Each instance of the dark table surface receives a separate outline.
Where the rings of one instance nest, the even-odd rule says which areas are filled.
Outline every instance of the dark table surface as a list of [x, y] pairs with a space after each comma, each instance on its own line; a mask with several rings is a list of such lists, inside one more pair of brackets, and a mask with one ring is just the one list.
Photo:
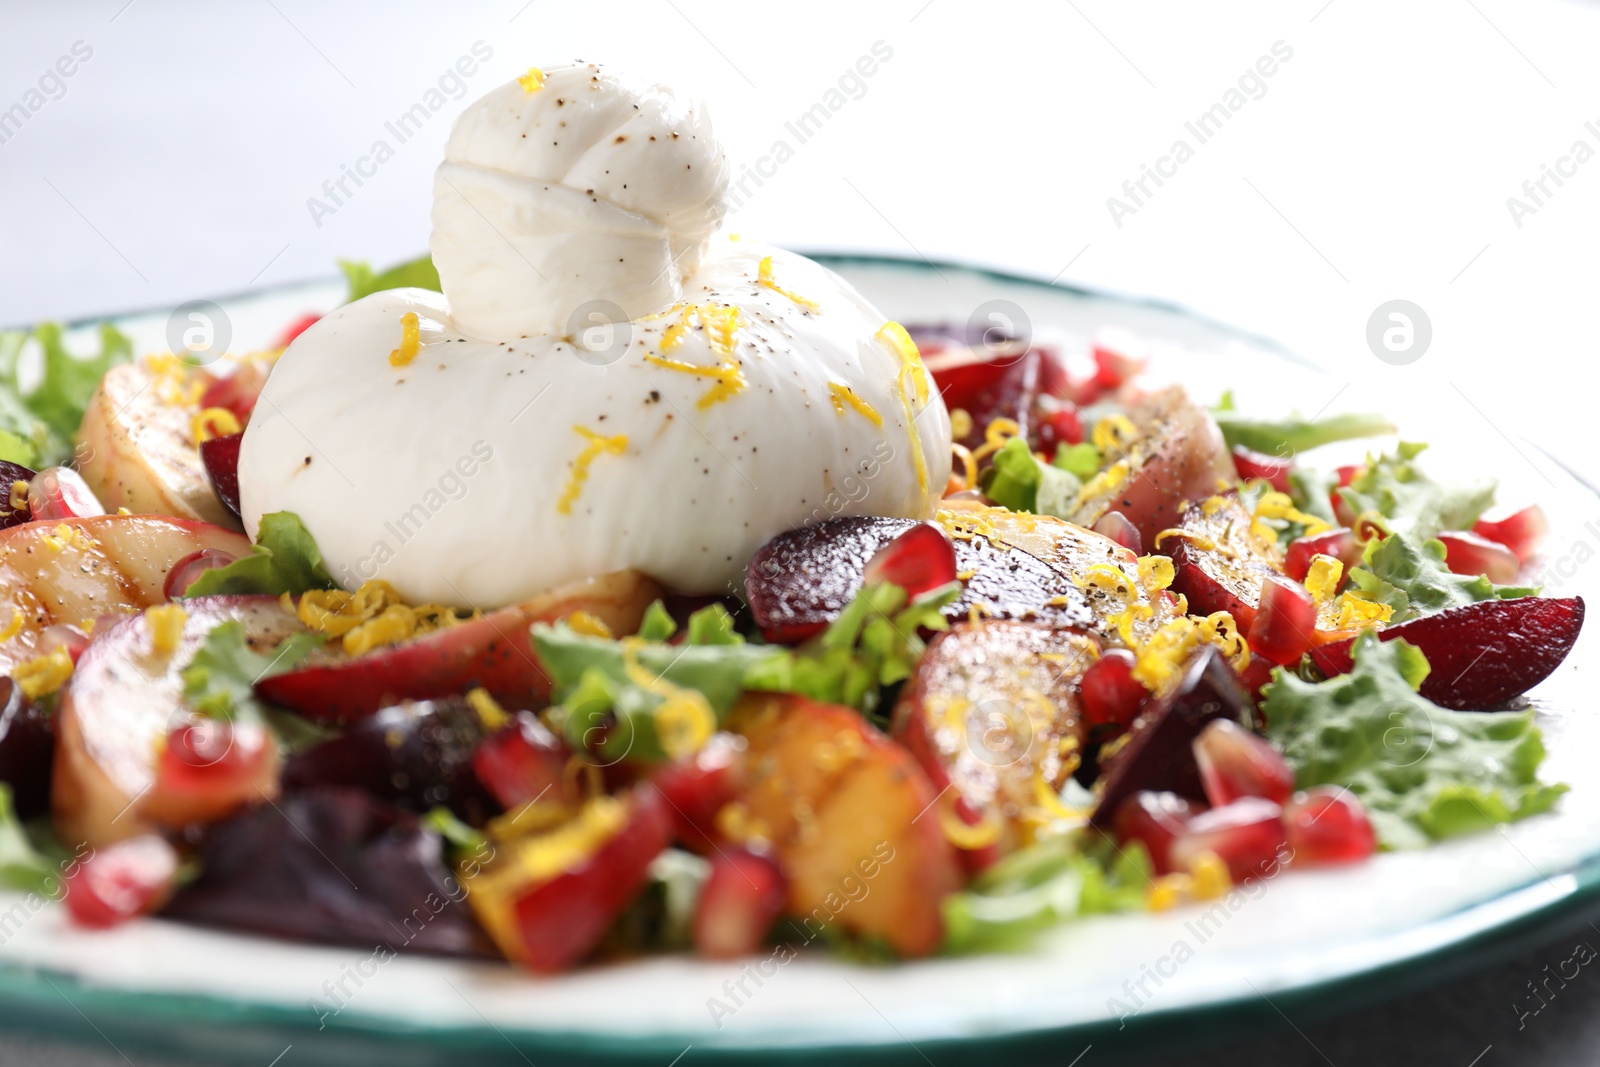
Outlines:
[[[1087, 1049], [1066, 1048], [1053, 1067], [1154, 1067], [1173, 1063], [1189, 1067], [1371, 1067], [1388, 1064], [1451, 1067], [1559, 1067], [1600, 1064], [1600, 967], [1584, 967], [1563, 986], [1547, 978], [1582, 945], [1593, 947], [1578, 958], [1600, 958], [1600, 915], [1579, 916], [1566, 934], [1517, 949], [1486, 967], [1437, 975], [1437, 983], [1420, 992], [1359, 1010], [1320, 1019], [1297, 1009], [1229, 1042], [1200, 1044], [1181, 1037], [1159, 1049], [1119, 1047], [1120, 1037], [1103, 1039]], [[180, 1061], [113, 1048], [86, 1020], [76, 1032], [54, 1041], [16, 1033], [0, 1034], [0, 1066], [79, 1067], [178, 1067]], [[294, 1067], [297, 1053], [290, 1048], [277, 1067]], [[1529, 983], [1552, 990], [1536, 1000]], [[692, 1051], [682, 1067], [693, 1067]]]

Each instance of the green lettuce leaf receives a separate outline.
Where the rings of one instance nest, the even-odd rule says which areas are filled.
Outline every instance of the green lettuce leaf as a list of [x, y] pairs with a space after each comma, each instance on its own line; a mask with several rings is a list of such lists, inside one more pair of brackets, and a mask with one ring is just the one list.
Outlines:
[[190, 665], [181, 671], [186, 702], [201, 715], [224, 720], [262, 718], [266, 707], [255, 697], [253, 685], [262, 679], [289, 671], [324, 643], [324, 636], [311, 632], [294, 633], [269, 653], [258, 653], [249, 647], [242, 622], [231, 621], [218, 625], [208, 632]]
[[1091, 442], [1081, 442], [1076, 444], [1063, 443], [1059, 445], [1052, 462], [1053, 467], [1068, 471], [1081, 482], [1086, 482], [1098, 472], [1102, 464], [1102, 458], [1097, 448]]
[[[550, 678], [557, 703], [550, 717], [575, 747], [586, 748], [607, 759], [662, 760], [666, 755], [655, 726], [655, 714], [666, 698], [641, 683], [629, 670], [623, 641], [577, 633], [564, 623], [534, 625], [531, 634], [539, 659]], [[719, 723], [745, 688], [745, 676], [764, 660], [785, 655], [783, 649], [745, 643], [732, 629], [725, 608], [715, 604], [692, 615], [684, 644], [676, 645], [642, 639], [632, 642], [633, 661], [646, 679], [701, 693]], [[660, 633], [660, 624], [647, 622]]]
[[312, 589], [331, 589], [335, 583], [326, 568], [320, 550], [297, 516], [291, 512], [275, 512], [262, 516], [251, 554], [227, 566], [204, 571], [182, 595], [189, 597], [216, 595], [280, 595], [285, 592], [298, 595]]
[[346, 302], [352, 302], [378, 291], [411, 287], [441, 291], [441, 285], [438, 273], [429, 255], [395, 265], [381, 272], [375, 272], [371, 265], [363, 261], [339, 260], [338, 265], [346, 277], [349, 287]]
[[994, 502], [1011, 510], [1050, 515], [1064, 519], [1069, 514], [1082, 483], [1076, 474], [1062, 466], [1042, 463], [1030, 450], [1024, 437], [1012, 437], [994, 456], [983, 477], [983, 491]]
[[16, 813], [10, 785], [0, 783], [0, 886], [49, 896], [59, 889], [57, 865], [37, 849], [29, 837]]
[[1240, 446], [1272, 456], [1288, 457], [1334, 442], [1380, 436], [1395, 432], [1395, 427], [1386, 417], [1377, 414], [1343, 413], [1312, 420], [1296, 417], [1272, 420], [1246, 418], [1232, 408], [1231, 396], [1224, 396], [1224, 405], [1213, 409], [1212, 413], [1229, 447]]
[[65, 348], [60, 325], [43, 322], [32, 331], [42, 350], [41, 376], [31, 389], [24, 391], [20, 378], [20, 353], [29, 335], [21, 331], [0, 331], [0, 431], [7, 435], [0, 445], [7, 459], [35, 468], [68, 463], [72, 455], [72, 443], [88, 403], [108, 368], [132, 358], [132, 341], [107, 322], [100, 325], [100, 353], [80, 359]]
[[1536, 774], [1546, 752], [1532, 712], [1460, 712], [1439, 707], [1416, 692], [1429, 669], [1422, 652], [1401, 639], [1381, 642], [1370, 631], [1357, 639], [1351, 672], [1320, 682], [1308, 682], [1279, 669], [1263, 695], [1269, 737], [1282, 749], [1302, 789], [1320, 785], [1345, 786], [1362, 801], [1384, 848], [1405, 849], [1548, 811], [1567, 787], [1541, 783]]
[[951, 895], [942, 902], [946, 931], [942, 951], [950, 955], [1015, 950], [1042, 929], [1079, 915], [1119, 912], [1141, 909], [1153, 872], [1145, 848], [1137, 843], [1115, 851], [1082, 835], [1048, 837], [1009, 855], [976, 877], [965, 891]]
[[1493, 504], [1496, 484], [1491, 478], [1458, 484], [1440, 483], [1428, 477], [1413, 460], [1426, 448], [1426, 444], [1401, 442], [1395, 452], [1368, 458], [1366, 469], [1338, 492], [1345, 503], [1356, 513], [1375, 511], [1382, 516], [1391, 530], [1410, 534], [1419, 539], [1429, 539], [1446, 530], [1469, 530], [1481, 515]]
[[713, 604], [690, 615], [681, 645], [663, 643], [676, 632], [665, 610], [648, 609], [639, 635], [627, 640], [637, 670], [630, 673], [624, 641], [577, 633], [565, 624], [535, 624], [531, 632], [536, 651], [553, 684], [552, 722], [575, 747], [587, 748], [603, 758], [652, 761], [666, 758], [654, 717], [666, 698], [647, 684], [658, 681], [702, 693], [719, 723], [744, 691], [786, 692], [853, 707], [868, 715], [878, 710], [884, 689], [908, 678], [926, 648], [919, 631], [947, 629], [940, 609], [960, 596], [960, 583], [951, 583], [907, 602], [905, 590], [888, 582], [865, 586], [825, 632], [799, 650], [746, 642], [721, 604]]
[[1470, 576], [1453, 573], [1445, 564], [1446, 546], [1437, 539], [1422, 541], [1404, 533], [1395, 533], [1381, 539], [1374, 538], [1367, 543], [1362, 564], [1349, 572], [1350, 581], [1365, 598], [1390, 605], [1395, 610], [1390, 622], [1399, 623], [1423, 615], [1494, 598], [1507, 599], [1537, 595], [1538, 589], [1533, 587], [1497, 586], [1484, 575]]

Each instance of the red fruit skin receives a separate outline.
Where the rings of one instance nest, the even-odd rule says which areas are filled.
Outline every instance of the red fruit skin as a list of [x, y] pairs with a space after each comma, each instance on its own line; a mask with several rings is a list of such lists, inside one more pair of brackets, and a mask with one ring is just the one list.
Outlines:
[[1213, 807], [1221, 807], [1243, 797], [1261, 797], [1282, 805], [1294, 791], [1294, 775], [1282, 754], [1267, 741], [1229, 720], [1220, 719], [1208, 724], [1194, 743], [1194, 751], [1207, 799]]
[[777, 864], [771, 858], [742, 849], [722, 849], [711, 857], [711, 871], [698, 897], [692, 923], [692, 938], [696, 952], [707, 959], [732, 960], [753, 954], [762, 946], [768, 932], [784, 908], [788, 894], [787, 882]]
[[318, 321], [322, 316], [317, 313], [308, 313], [290, 323], [275, 341], [273, 347], [281, 349], [286, 348], [303, 332]]
[[1549, 522], [1541, 507], [1533, 505], [1516, 512], [1504, 519], [1496, 521], [1480, 520], [1474, 525], [1473, 533], [1504, 545], [1512, 551], [1521, 562], [1526, 562], [1536, 551], [1549, 531]]
[[1127, 743], [1102, 767], [1103, 787], [1091, 821], [1097, 825], [1108, 826], [1123, 802], [1139, 791], [1169, 791], [1199, 803], [1204, 801], [1205, 793], [1193, 751], [1193, 741], [1210, 721], [1224, 717], [1247, 723], [1255, 712], [1238, 676], [1214, 648], [1206, 646], [1191, 660], [1177, 689], [1171, 695], [1153, 702], [1141, 713], [1130, 728]]
[[255, 361], [248, 361], [239, 365], [232, 373], [213, 382], [202, 395], [200, 402], [202, 408], [224, 408], [232, 412], [242, 425], [248, 423], [267, 377], [266, 369]]
[[1174, 870], [1190, 870], [1204, 852], [1214, 852], [1226, 865], [1235, 885], [1256, 878], [1273, 876], [1289, 855], [1281, 805], [1263, 798], [1246, 797], [1223, 807], [1213, 808], [1194, 817], [1171, 845], [1169, 856]]
[[1242, 480], [1266, 480], [1274, 489], [1287, 494], [1290, 490], [1289, 474], [1293, 460], [1282, 459], [1239, 446], [1233, 446], [1232, 453], [1235, 468]]
[[199, 448], [200, 456], [218, 498], [237, 518], [240, 514], [238, 472], [238, 464], [242, 433], [214, 437], [200, 444]]
[[1284, 807], [1283, 818], [1294, 865], [1337, 864], [1359, 862], [1376, 852], [1375, 833], [1360, 801], [1349, 790], [1326, 786], [1320, 786], [1294, 795]]
[[[1249, 663], [1239, 674], [1242, 683], [1246, 689], [1252, 702], [1259, 704], [1263, 687], [1272, 681], [1273, 664], [1261, 657], [1252, 657]], [[1257, 726], [1263, 725], [1258, 715]]]
[[594, 949], [613, 922], [643, 887], [651, 861], [670, 843], [673, 823], [666, 805], [652, 787], [644, 786], [635, 793], [634, 808], [623, 827], [591, 856], [574, 867], [521, 893], [512, 908], [519, 937], [519, 962], [539, 973], [556, 974], [578, 963]]
[[693, 757], [659, 766], [653, 771], [650, 779], [663, 798], [673, 818], [675, 840], [697, 853], [708, 854], [715, 851], [721, 836], [716, 826], [716, 814], [736, 796], [743, 767], [745, 740], [737, 734], [717, 733]]
[[924, 522], [916, 524], [879, 549], [867, 563], [864, 573], [864, 583], [889, 582], [901, 586], [910, 599], [956, 580], [957, 568], [956, 556], [949, 538], [934, 524]]
[[66, 877], [64, 903], [75, 924], [93, 929], [107, 929], [137, 916], [157, 911], [170, 895], [175, 884], [178, 862], [176, 851], [164, 838], [155, 834], [144, 834], [102, 848], [81, 861]]
[[1141, 791], [1130, 796], [1120, 804], [1112, 825], [1119, 843], [1126, 845], [1133, 840], [1143, 844], [1151, 860], [1154, 872], [1159, 875], [1171, 873], [1170, 848], [1172, 843], [1187, 827], [1194, 816], [1204, 810], [1202, 806], [1171, 792]]
[[1336, 558], [1342, 562], [1345, 575], [1361, 561], [1362, 547], [1353, 530], [1346, 527], [1338, 527], [1320, 534], [1298, 538], [1291, 542], [1285, 552], [1284, 569], [1288, 576], [1298, 582], [1303, 582], [1308, 574], [1313, 557], [1320, 554]]
[[1093, 727], [1125, 726], [1133, 722], [1150, 693], [1132, 674], [1137, 659], [1128, 649], [1112, 648], [1104, 651], [1099, 659], [1086, 670], [1079, 684], [1079, 703], [1084, 720]]
[[1466, 575], [1484, 575], [1497, 584], [1513, 584], [1516, 580], [1521, 564], [1516, 554], [1504, 545], [1471, 532], [1447, 531], [1439, 533], [1438, 538], [1446, 547], [1446, 566], [1454, 573]]
[[163, 586], [164, 595], [169, 601], [181, 597], [187, 589], [204, 571], [229, 565], [237, 559], [234, 555], [217, 549], [200, 549], [180, 559], [169, 571]]
[[1002, 350], [1000, 358], [987, 359], [982, 349], [963, 350], [926, 360], [927, 368], [948, 409], [964, 409], [971, 415], [973, 428], [959, 443], [971, 448], [983, 444], [986, 425], [998, 418], [1008, 418], [1017, 422], [1021, 435], [1028, 437], [1031, 427], [1031, 417], [1039, 387], [1043, 357], [1037, 348], [1018, 355]]
[[[1423, 651], [1432, 668], [1419, 690], [1422, 696], [1442, 706], [1458, 710], [1493, 709], [1529, 690], [1550, 675], [1568, 655], [1582, 628], [1586, 609], [1582, 598], [1525, 597], [1507, 600], [1489, 600], [1449, 609], [1377, 631], [1380, 641], [1403, 638]], [[1354, 638], [1314, 648], [1311, 659], [1326, 677], [1346, 673], [1351, 669]]]
[[483, 740], [474, 751], [471, 760], [475, 776], [505, 810], [514, 812], [523, 805], [536, 802], [567, 803], [577, 802], [578, 781], [565, 773], [573, 751], [530, 712], [521, 712], [514, 716], [512, 722]]
[[1255, 614], [1249, 625], [1247, 638], [1251, 652], [1279, 665], [1287, 665], [1298, 661], [1315, 643], [1317, 609], [1310, 595], [1303, 586], [1286, 578], [1273, 576], [1264, 579]]
[[401, 701], [455, 697], [474, 687], [482, 687], [499, 702], [511, 707], [537, 706], [549, 696], [550, 683], [535, 654], [529, 631], [534, 622], [552, 622], [580, 608], [598, 616], [617, 633], [634, 633], [647, 604], [661, 593], [658, 586], [633, 572], [618, 572], [546, 594], [398, 645], [384, 647], [360, 656], [307, 666], [257, 681], [255, 688], [262, 697], [320, 722], [349, 722]]

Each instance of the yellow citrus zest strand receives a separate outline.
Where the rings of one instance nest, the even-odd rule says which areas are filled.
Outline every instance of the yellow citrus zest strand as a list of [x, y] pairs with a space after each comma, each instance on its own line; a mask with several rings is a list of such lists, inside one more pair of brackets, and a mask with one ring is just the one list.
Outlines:
[[420, 317], [414, 312], [406, 312], [401, 317], [402, 336], [400, 346], [391, 352], [388, 357], [390, 365], [397, 368], [407, 366], [414, 360], [420, 349]]
[[868, 403], [847, 385], [830, 381], [828, 385], [833, 406], [838, 414], [843, 415], [847, 407], [855, 410], [875, 426], [880, 427], [884, 424], [882, 416]]
[[768, 255], [759, 262], [757, 286], [768, 289], [788, 298], [797, 305], [806, 310], [815, 311], [819, 310], [820, 305], [778, 285], [774, 279], [773, 272], [773, 257]]
[[624, 434], [605, 437], [582, 426], [574, 425], [573, 430], [585, 439], [587, 443], [573, 462], [572, 474], [555, 507], [560, 514], [571, 514], [573, 504], [581, 494], [591, 464], [602, 452], [620, 456], [624, 454], [628, 444], [628, 437]]
[[525, 93], [530, 95], [543, 88], [545, 75], [539, 67], [530, 67], [526, 73], [517, 78], [517, 83], [521, 86]]
[[194, 415], [190, 422], [190, 429], [193, 442], [198, 445], [217, 437], [239, 433], [242, 428], [238, 419], [230, 409], [219, 407], [205, 408]]

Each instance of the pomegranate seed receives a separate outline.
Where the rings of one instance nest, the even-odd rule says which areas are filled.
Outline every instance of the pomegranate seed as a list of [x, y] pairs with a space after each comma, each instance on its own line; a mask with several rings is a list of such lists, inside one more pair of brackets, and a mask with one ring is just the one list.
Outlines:
[[1282, 754], [1268, 742], [1227, 719], [1219, 719], [1209, 723], [1192, 745], [1206, 796], [1211, 805], [1220, 807], [1243, 797], [1262, 797], [1281, 804], [1289, 798], [1294, 788], [1294, 776]]
[[1169, 858], [1174, 870], [1190, 870], [1204, 852], [1213, 852], [1224, 862], [1234, 883], [1239, 884], [1251, 878], [1274, 874], [1287, 842], [1281, 806], [1265, 798], [1244, 797], [1222, 807], [1214, 808], [1195, 816], [1170, 845]]
[[[1249, 692], [1252, 702], [1259, 703], [1262, 690], [1272, 679], [1273, 664], [1259, 656], [1252, 656], [1251, 660], [1238, 675]], [[1261, 717], [1257, 711], [1258, 724]]]
[[238, 463], [242, 434], [231, 434], [209, 439], [199, 446], [200, 455], [215, 492], [222, 503], [238, 516], [239, 509]]
[[903, 588], [910, 599], [956, 580], [957, 564], [954, 550], [949, 540], [939, 528], [929, 523], [919, 523], [898, 536], [878, 550], [866, 565], [864, 579], [865, 583], [890, 582]]
[[1057, 350], [1049, 348], [1039, 348], [1041, 359], [1039, 366], [1038, 388], [1040, 395], [1039, 399], [1049, 398], [1071, 402], [1076, 399], [1070, 373], [1065, 359]]
[[206, 570], [224, 567], [234, 562], [235, 558], [232, 554], [216, 549], [200, 549], [180, 559], [168, 573], [163, 589], [164, 596], [169, 600], [181, 597], [192, 583]]
[[1364, 464], [1357, 464], [1337, 467], [1335, 471], [1338, 481], [1338, 487], [1348, 487], [1354, 479], [1364, 473], [1366, 468]]
[[1361, 562], [1362, 546], [1354, 531], [1346, 527], [1338, 527], [1320, 534], [1298, 538], [1290, 543], [1285, 553], [1285, 569], [1289, 577], [1298, 582], [1303, 582], [1308, 574], [1313, 556], [1320, 554], [1340, 559], [1346, 573]]
[[543, 799], [554, 801], [566, 799], [570, 786], [566, 777], [566, 769], [573, 754], [572, 749], [531, 713], [520, 712], [511, 723], [483, 740], [473, 753], [472, 764], [477, 777], [501, 805], [508, 810]]
[[230, 375], [216, 380], [202, 395], [200, 402], [202, 408], [224, 408], [232, 412], [242, 424], [248, 423], [267, 377], [267, 371], [262, 365], [254, 361], [242, 362]]
[[707, 849], [716, 836], [716, 815], [734, 796], [737, 789], [741, 755], [746, 744], [741, 736], [718, 732], [691, 758], [660, 766], [650, 778], [667, 802], [675, 824], [675, 835], [679, 841], [692, 847]]
[[1040, 414], [1035, 424], [1035, 437], [1038, 451], [1053, 458], [1060, 446], [1080, 443], [1084, 438], [1083, 425], [1076, 406], [1067, 401], [1057, 401], [1061, 406]]
[[773, 859], [740, 849], [721, 850], [712, 858], [710, 874], [698, 897], [692, 927], [694, 947], [700, 955], [712, 959], [733, 959], [752, 954], [759, 949], [772, 925], [784, 908], [787, 896], [786, 880]]
[[1287, 665], [1296, 662], [1312, 647], [1317, 615], [1317, 609], [1308, 591], [1298, 583], [1272, 575], [1263, 581], [1257, 612], [1250, 626], [1247, 638], [1251, 652], [1279, 665]]
[[1355, 862], [1370, 856], [1376, 849], [1375, 833], [1360, 801], [1349, 790], [1322, 786], [1294, 795], [1284, 808], [1283, 816], [1295, 863], [1328, 864]]
[[1136, 555], [1143, 555], [1143, 541], [1138, 529], [1120, 511], [1109, 511], [1100, 517], [1093, 526], [1094, 531], [1108, 537]]
[[205, 719], [200, 722], [176, 727], [168, 735], [157, 766], [157, 788], [161, 793], [195, 796], [234, 794], [246, 790], [259, 774], [269, 741], [265, 729], [253, 723]]
[[1286, 493], [1290, 492], [1289, 472], [1292, 466], [1292, 460], [1282, 459], [1235, 445], [1232, 451], [1235, 468], [1240, 478], [1247, 481], [1258, 479], [1267, 481], [1276, 490]]
[[75, 665], [90, 642], [90, 638], [80, 630], [70, 625], [57, 623], [49, 626], [42, 632], [35, 652], [40, 655], [46, 655], [60, 648], [65, 649]]
[[80, 925], [98, 929], [109, 928], [131, 918], [157, 910], [165, 901], [173, 886], [178, 868], [178, 854], [165, 839], [155, 834], [145, 834], [115, 843], [95, 852], [81, 862], [67, 875], [64, 901], [73, 920]]
[[1157, 875], [1171, 873], [1170, 847], [1174, 839], [1184, 831], [1201, 808], [1186, 798], [1171, 792], [1140, 791], [1127, 798], [1118, 809], [1113, 824], [1118, 841], [1123, 844], [1136, 841], [1144, 845]]
[[1496, 521], [1481, 520], [1475, 524], [1473, 532], [1481, 536], [1504, 545], [1512, 551], [1520, 561], [1525, 562], [1533, 555], [1549, 530], [1549, 523], [1541, 507], [1534, 505], [1518, 511], [1504, 519]]
[[106, 511], [81, 476], [71, 468], [53, 467], [39, 472], [29, 484], [28, 498], [30, 512], [32, 520], [59, 520], [103, 515]]
[[315, 313], [308, 313], [293, 321], [278, 337], [275, 341], [273, 347], [278, 348], [286, 348], [302, 333], [320, 319], [322, 315]]
[[1086, 670], [1079, 682], [1079, 700], [1084, 720], [1095, 727], [1124, 727], [1136, 717], [1149, 691], [1132, 675], [1136, 662], [1135, 656], [1127, 649], [1113, 648], [1105, 651], [1099, 659]]
[[1516, 579], [1521, 562], [1515, 553], [1503, 544], [1471, 532], [1448, 531], [1439, 533], [1438, 538], [1446, 547], [1446, 565], [1453, 572], [1465, 575], [1483, 575], [1496, 584], [1512, 584]]

